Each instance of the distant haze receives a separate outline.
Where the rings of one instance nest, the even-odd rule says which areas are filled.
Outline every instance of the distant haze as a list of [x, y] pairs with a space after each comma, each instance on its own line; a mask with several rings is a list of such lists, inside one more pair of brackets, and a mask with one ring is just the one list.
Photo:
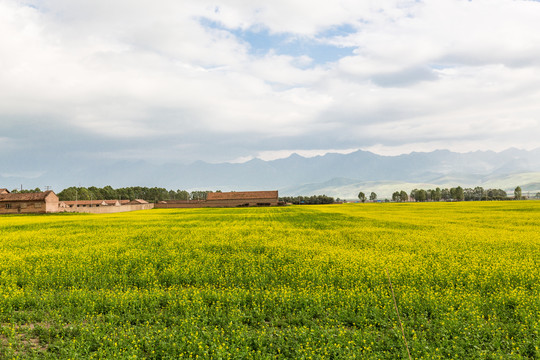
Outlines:
[[0, 176], [1, 187], [14, 188], [21, 182], [31, 189], [37, 186], [51, 185], [57, 191], [69, 186], [101, 186], [109, 185], [116, 187], [133, 186], [164, 187], [168, 189], [241, 191], [246, 190], [280, 190], [280, 195], [306, 195], [321, 194], [348, 199], [355, 198], [359, 191], [376, 192], [380, 198], [388, 197], [396, 190], [409, 191], [414, 188], [454, 187], [459, 185], [463, 187], [482, 186], [486, 188], [501, 188], [510, 192], [518, 185], [525, 191], [540, 192], [540, 148], [532, 151], [510, 149], [503, 152], [474, 152], [462, 154], [445, 150], [396, 156], [381, 156], [370, 152], [358, 151], [347, 154], [329, 154], [307, 158], [294, 154], [284, 159], [265, 161], [257, 159], [242, 163], [220, 163], [214, 164], [198, 161], [191, 164], [172, 163], [160, 165], [142, 161], [102, 161], [98, 163], [70, 162], [70, 172], [63, 172], [64, 164], [50, 164], [46, 171], [27, 178], [12, 176]]

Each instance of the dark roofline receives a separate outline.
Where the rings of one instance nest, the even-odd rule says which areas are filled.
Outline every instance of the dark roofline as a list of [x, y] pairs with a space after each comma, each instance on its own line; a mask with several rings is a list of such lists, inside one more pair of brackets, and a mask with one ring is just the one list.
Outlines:
[[254, 191], [232, 192], [212, 192], [207, 194], [207, 201], [224, 200], [237, 200], [260, 199], [278, 199], [278, 190], [273, 191]]
[[36, 193], [16, 193], [0, 194], [0, 202], [16, 202], [37, 201], [45, 201], [48, 196], [52, 194], [56, 196], [56, 195], [52, 190], [48, 190], [48, 191]]

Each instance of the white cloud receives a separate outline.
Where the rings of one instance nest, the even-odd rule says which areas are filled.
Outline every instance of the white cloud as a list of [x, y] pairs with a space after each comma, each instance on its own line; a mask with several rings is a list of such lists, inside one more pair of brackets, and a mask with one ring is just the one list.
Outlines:
[[[540, 129], [540, 86], [540, 24], [540, 2], [512, 0], [443, 0], [435, 2], [401, 1], [341, 1], [316, 4], [307, 0], [251, 1], [232, 0], [216, 1], [111, 1], [56, 0], [36, 1], [33, 8], [15, 0], [0, 0], [0, 120], [3, 125], [24, 124], [29, 117], [46, 131], [50, 124], [109, 140], [134, 141], [118, 154], [138, 154], [132, 151], [137, 141], [148, 138], [157, 148], [154, 156], [218, 161], [249, 158], [294, 150], [319, 154], [321, 149], [399, 149], [405, 151], [440, 148], [487, 149], [513, 146], [531, 148], [539, 143], [534, 136]], [[295, 56], [271, 51], [254, 55], [247, 42], [226, 29], [264, 29], [271, 33], [310, 38], [319, 42], [355, 48], [354, 54], [329, 64], [319, 65], [306, 55]], [[191, 146], [168, 152], [174, 141], [159, 142], [165, 137]], [[332, 35], [330, 30], [349, 24], [349, 35]], [[222, 28], [209, 26], [202, 19], [219, 23]], [[16, 135], [3, 133], [4, 143]]]

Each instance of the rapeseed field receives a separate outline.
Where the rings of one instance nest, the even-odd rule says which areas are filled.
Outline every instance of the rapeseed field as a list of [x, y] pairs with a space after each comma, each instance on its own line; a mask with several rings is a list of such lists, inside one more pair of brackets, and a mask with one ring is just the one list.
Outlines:
[[506, 202], [459, 203], [351, 204], [344, 205], [222, 209], [168, 209], [104, 215], [70, 214], [0, 217], [0, 359], [170, 359], [183, 358], [214, 359], [408, 359], [387, 273], [390, 277], [411, 358], [419, 359], [540, 359], [540, 201], [510, 201]]

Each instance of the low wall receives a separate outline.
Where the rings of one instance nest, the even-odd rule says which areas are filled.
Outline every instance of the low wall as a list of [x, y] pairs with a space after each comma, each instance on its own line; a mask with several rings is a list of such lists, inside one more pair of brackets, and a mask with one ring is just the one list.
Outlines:
[[62, 208], [59, 209], [59, 212], [84, 213], [100, 214], [113, 213], [125, 212], [143, 210], [148, 210], [154, 208], [154, 204], [150, 203], [148, 204], [144, 204], [113, 206], [86, 207]]
[[169, 201], [165, 203], [156, 203], [154, 207], [155, 208], [160, 208], [164, 209], [173, 208], [199, 208], [208, 207], [208, 206], [205, 200], [172, 200], [174, 201]]
[[278, 199], [224, 199], [222, 200], [207, 200], [206, 205], [208, 207], [251, 207], [272, 206], [278, 206]]
[[[13, 208], [7, 209], [0, 207], [0, 214], [43, 214], [47, 213], [46, 209], [45, 207], [41, 209], [29, 208]], [[51, 212], [55, 212], [53, 211], [48, 211]]]

